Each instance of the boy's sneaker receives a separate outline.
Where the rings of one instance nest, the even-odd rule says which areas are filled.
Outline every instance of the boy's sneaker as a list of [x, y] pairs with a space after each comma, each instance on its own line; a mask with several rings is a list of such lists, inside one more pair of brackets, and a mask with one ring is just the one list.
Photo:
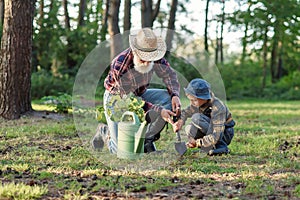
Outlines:
[[219, 155], [226, 154], [230, 153], [230, 151], [227, 147], [223, 147], [223, 148], [214, 149], [209, 151], [208, 154], [210, 156]]

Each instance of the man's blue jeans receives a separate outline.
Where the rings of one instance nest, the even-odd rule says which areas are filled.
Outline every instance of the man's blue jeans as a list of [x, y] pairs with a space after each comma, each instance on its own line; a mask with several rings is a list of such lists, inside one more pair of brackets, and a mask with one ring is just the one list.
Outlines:
[[[159, 105], [165, 108], [170, 110], [172, 109], [171, 98], [167, 90], [163, 89], [147, 89], [141, 96], [142, 99], [155, 105]], [[158, 139], [160, 134], [159, 134], [164, 127], [166, 123], [162, 118], [159, 112], [155, 116], [147, 126], [145, 137], [145, 140], [152, 141], [152, 142]], [[110, 134], [110, 137], [107, 144], [108, 148], [111, 153], [117, 153], [118, 123], [114, 121], [111, 120], [106, 111], [105, 114]], [[105, 91], [103, 101], [104, 109], [107, 110], [107, 103], [109, 102], [112, 95], [107, 91]], [[113, 108], [109, 108], [112, 110], [113, 112]]]

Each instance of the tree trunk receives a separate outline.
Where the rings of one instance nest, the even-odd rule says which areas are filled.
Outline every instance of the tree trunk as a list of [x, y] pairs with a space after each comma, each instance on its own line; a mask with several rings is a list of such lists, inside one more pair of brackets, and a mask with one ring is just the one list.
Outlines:
[[[63, 0], [62, 2], [64, 13], [64, 17], [66, 33], [66, 37], [67, 43], [66, 52], [65, 56], [68, 70], [68, 72], [72, 74], [72, 70], [77, 63], [71, 56], [74, 52], [73, 52], [74, 50], [72, 38], [71, 39], [69, 32], [70, 34], [71, 29], [69, 13], [68, 8], [68, 0]], [[78, 27], [80, 26], [79, 23], [83, 23], [82, 22], [78, 22]], [[80, 18], [80, 14], [79, 13], [79, 18]], [[78, 12], [80, 13], [81, 11]], [[80, 7], [81, 9], [81, 6]]]
[[283, 57], [282, 59], [283, 51], [283, 46], [282, 42], [279, 42], [279, 48], [278, 63], [277, 70], [277, 74], [276, 76], [277, 80], [281, 79], [283, 75]]
[[4, 18], [4, 0], [0, 0], [0, 27], [2, 27]]
[[44, 12], [44, 0], [40, 0], [39, 3], [40, 1], [39, 13], [38, 24], [40, 27], [39, 26], [40, 30], [43, 26]]
[[168, 50], [167, 53], [166, 57], [170, 56], [169, 55], [169, 53], [172, 47], [172, 41], [174, 36], [175, 24], [176, 14], [178, 2], [178, 0], [172, 0], [171, 4], [170, 15], [169, 13], [168, 29], [166, 38], [167, 50]]
[[108, 29], [111, 40], [111, 52], [110, 50], [111, 55], [110, 55], [112, 60], [118, 53], [120, 53], [123, 47], [122, 40], [122, 38], [120, 34], [120, 31], [118, 23], [119, 23], [119, 15], [118, 17], [120, 5], [120, 0], [111, 0], [110, 2], [110, 6], [108, 20]]
[[[247, 55], [246, 56], [247, 50], [247, 40], [248, 36], [249, 24], [248, 20], [245, 21], [245, 26], [244, 37], [242, 39], [242, 50], [241, 61], [241, 65], [243, 65], [246, 57]], [[247, 12], [250, 16], [251, 10], [251, 5], [253, 4], [250, 4], [248, 7]]]
[[79, 6], [79, 10], [78, 23], [78, 27], [84, 26], [85, 24], [84, 18], [86, 10], [86, 0], [80, 0]]
[[3, 34], [1, 42], [0, 72], [0, 116], [7, 119], [18, 119], [24, 113], [32, 110], [30, 93], [31, 79], [31, 64], [32, 42], [33, 17], [35, 1], [29, 0], [16, 1], [12, 0], [7, 0], [5, 3], [5, 11], [3, 29]]
[[157, 0], [157, 4], [156, 2], [155, 7], [153, 11], [152, 12], [152, 26], [159, 13], [160, 9], [161, 0]]
[[142, 0], [141, 3], [141, 15], [142, 27], [152, 27], [153, 25], [153, 23], [158, 15], [160, 8], [160, 6], [161, 0], [158, 0], [155, 6], [155, 9], [153, 9], [153, 4], [152, 0]]
[[65, 28], [69, 31], [71, 26], [70, 25], [70, 19], [68, 9], [68, 0], [63, 0], [62, 3], [64, 11], [64, 17], [65, 21], [64, 19], [65, 23]]
[[141, 20], [143, 29], [145, 27], [152, 27], [153, 25], [152, 20], [153, 22], [152, 17], [152, 0], [142, 0], [141, 3]]
[[0, 0], [0, 46], [1, 44], [1, 40], [3, 27], [4, 15], [4, 0]]
[[225, 0], [222, 0], [223, 5], [222, 8], [221, 26], [220, 35], [220, 59], [222, 66], [224, 62], [224, 56], [223, 41], [223, 33], [225, 21]]
[[128, 37], [125, 37], [126, 34], [126, 36], [128, 35], [129, 37], [130, 31], [129, 31], [131, 28], [131, 0], [125, 0], [124, 3], [124, 15], [123, 24], [124, 22], [123, 31], [123, 46], [127, 47], [129, 46], [129, 42]]
[[278, 43], [279, 39], [278, 36], [278, 32], [277, 27], [279, 26], [275, 24], [278, 24], [275, 22], [274, 30], [273, 43], [271, 54], [271, 67], [270, 65], [271, 73], [272, 83], [275, 83], [277, 80], [276, 76], [277, 74], [277, 68], [278, 62], [277, 64], [278, 54]]
[[215, 55], [215, 63], [217, 64], [219, 60], [219, 45], [218, 30], [218, 26], [217, 24], [216, 31], [216, 40]]
[[100, 41], [105, 41], [106, 39], [106, 35], [108, 31], [108, 21], [109, 9], [110, 1], [108, 0], [106, 0], [105, 5], [105, 9], [103, 11], [102, 26], [100, 32]]
[[208, 38], [208, 18], [209, 4], [210, 0], [207, 0], [206, 4], [205, 15], [205, 23], [204, 36], [204, 40], [205, 50], [208, 54], [209, 53]]
[[268, 28], [267, 26], [264, 33], [263, 48], [263, 76], [262, 85], [262, 89], [264, 89], [266, 85], [267, 69], [267, 54], [268, 50], [267, 50], [268, 34], [267, 36], [268, 32]]
[[131, 0], [125, 0], [124, 3], [124, 32], [129, 31], [131, 27], [131, 19], [130, 21], [131, 15]]

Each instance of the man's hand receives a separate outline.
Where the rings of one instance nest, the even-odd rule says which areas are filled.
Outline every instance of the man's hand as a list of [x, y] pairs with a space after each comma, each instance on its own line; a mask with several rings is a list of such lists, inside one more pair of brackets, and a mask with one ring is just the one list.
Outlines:
[[178, 121], [173, 124], [173, 131], [175, 132], [179, 131], [182, 127], [184, 123], [182, 119], [179, 119]]
[[179, 116], [181, 112], [181, 105], [180, 98], [177, 96], [173, 96], [172, 99], [172, 110], [177, 114], [174, 116]]
[[175, 113], [171, 111], [166, 109], [162, 109], [161, 113], [161, 117], [167, 122], [173, 125], [174, 123], [172, 119], [172, 116], [176, 116], [176, 115]]

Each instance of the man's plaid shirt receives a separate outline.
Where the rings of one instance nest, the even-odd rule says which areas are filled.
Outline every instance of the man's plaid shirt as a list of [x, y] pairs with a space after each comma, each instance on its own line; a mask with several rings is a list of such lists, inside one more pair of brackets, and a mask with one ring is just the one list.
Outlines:
[[[168, 91], [171, 96], [179, 96], [180, 86], [175, 72], [170, 66], [167, 60], [163, 58], [159, 60], [154, 62], [153, 69], [147, 73], [142, 74], [134, 69], [133, 58], [133, 53], [130, 47], [119, 54], [112, 62], [110, 66], [110, 70], [104, 82], [104, 87], [112, 94], [118, 94], [122, 96], [131, 92], [140, 97], [146, 90], [149, 85], [154, 72], [160, 77], [165, 84]], [[146, 102], [144, 108], [145, 112], [146, 110], [153, 109], [157, 111], [161, 111], [162, 107], [155, 105], [151, 104], [150, 102]]]

